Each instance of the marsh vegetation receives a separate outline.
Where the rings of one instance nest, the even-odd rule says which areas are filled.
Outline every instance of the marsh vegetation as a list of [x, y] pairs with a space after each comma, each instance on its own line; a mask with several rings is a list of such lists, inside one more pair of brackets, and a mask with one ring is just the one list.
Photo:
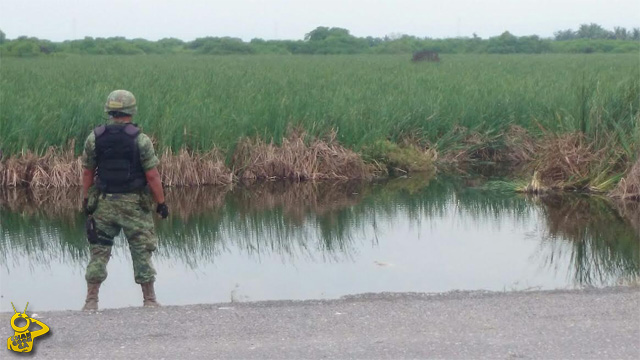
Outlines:
[[449, 165], [461, 167], [468, 163], [503, 163], [527, 165], [519, 177], [546, 188], [610, 191], [623, 179], [634, 182], [631, 168], [638, 156], [640, 73], [635, 55], [475, 55], [448, 55], [439, 63], [412, 64], [406, 56], [256, 56], [199, 57], [195, 56], [57, 57], [26, 60], [6, 58], [0, 70], [0, 128], [3, 159], [0, 165], [0, 186], [73, 186], [79, 182], [77, 159], [85, 138], [94, 126], [103, 123], [102, 100], [115, 87], [127, 88], [138, 96], [140, 115], [135, 119], [154, 140], [158, 151], [163, 157], [166, 185], [226, 184], [241, 179], [326, 179], [367, 178]]

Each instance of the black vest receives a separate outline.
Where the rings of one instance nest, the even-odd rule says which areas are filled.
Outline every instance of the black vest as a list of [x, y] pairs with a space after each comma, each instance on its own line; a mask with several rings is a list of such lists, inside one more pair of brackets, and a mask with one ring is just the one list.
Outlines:
[[95, 149], [97, 164], [97, 175], [98, 177], [97, 186], [102, 192], [109, 193], [127, 193], [136, 191], [144, 188], [147, 184], [145, 174], [140, 159], [140, 155], [136, 140], [140, 132], [136, 124], [113, 124], [99, 126], [94, 129], [95, 139]]

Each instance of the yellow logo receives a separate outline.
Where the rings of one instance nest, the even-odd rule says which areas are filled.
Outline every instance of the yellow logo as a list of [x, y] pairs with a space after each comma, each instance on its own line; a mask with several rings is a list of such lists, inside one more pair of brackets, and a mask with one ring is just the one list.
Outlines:
[[[12, 306], [15, 313], [11, 319], [11, 326], [14, 331], [14, 336], [8, 338], [7, 343], [8, 349], [17, 352], [30, 352], [33, 348], [34, 339], [49, 332], [49, 327], [40, 321], [26, 315], [26, 310], [28, 306], [28, 301], [25, 310], [21, 313], [17, 312], [12, 302]], [[29, 331], [30, 323], [33, 322], [41, 327], [41, 329], [34, 331]], [[14, 322], [19, 319], [24, 319], [27, 323], [21, 327]]]

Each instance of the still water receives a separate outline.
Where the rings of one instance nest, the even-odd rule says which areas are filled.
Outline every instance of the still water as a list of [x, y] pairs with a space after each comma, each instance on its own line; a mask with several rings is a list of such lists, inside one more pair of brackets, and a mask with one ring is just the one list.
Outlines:
[[[606, 199], [581, 196], [530, 197], [488, 189], [484, 181], [444, 178], [429, 179], [417, 177], [372, 184], [348, 183], [294, 184], [272, 183], [233, 190], [222, 188], [171, 189], [167, 195], [172, 214], [168, 221], [156, 221], [160, 247], [153, 257], [158, 274], [156, 288], [159, 301], [165, 305], [292, 299], [329, 299], [351, 294], [387, 292], [444, 292], [454, 290], [481, 290], [504, 291], [540, 289], [564, 289], [637, 283], [640, 278], [640, 241], [638, 212], [622, 212]], [[0, 311], [11, 311], [11, 302], [22, 304], [30, 301], [29, 310], [78, 309], [83, 305], [85, 292], [84, 269], [88, 260], [88, 247], [83, 232], [83, 217], [76, 208], [80, 202], [78, 191], [42, 191], [34, 193], [19, 189], [0, 189]], [[117, 238], [113, 257], [108, 266], [109, 276], [100, 291], [100, 308], [111, 308], [142, 305], [140, 287], [134, 283], [130, 256], [123, 236]]]

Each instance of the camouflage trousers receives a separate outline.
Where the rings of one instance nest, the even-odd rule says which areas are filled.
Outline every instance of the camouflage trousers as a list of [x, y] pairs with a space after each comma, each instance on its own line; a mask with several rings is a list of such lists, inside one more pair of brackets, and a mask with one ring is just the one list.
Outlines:
[[135, 282], [140, 284], [155, 281], [156, 272], [151, 261], [152, 253], [157, 247], [157, 238], [154, 231], [154, 224], [151, 209], [151, 197], [147, 194], [129, 193], [131, 194], [106, 194], [104, 198], [100, 196], [93, 216], [95, 220], [99, 243], [90, 245], [90, 260], [86, 270], [85, 278], [88, 283], [102, 283], [107, 277], [107, 265], [111, 256], [113, 240], [122, 230], [128, 242], [133, 264]]

